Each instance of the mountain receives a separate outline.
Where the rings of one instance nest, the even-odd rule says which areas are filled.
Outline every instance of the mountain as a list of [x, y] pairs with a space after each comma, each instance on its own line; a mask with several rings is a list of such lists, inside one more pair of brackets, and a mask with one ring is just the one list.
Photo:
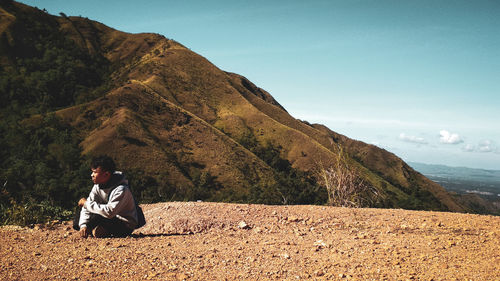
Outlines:
[[[129, 172], [135, 180], [135, 194], [146, 201], [184, 200], [201, 200], [282, 204], [326, 203], [326, 190], [321, 185], [318, 171], [335, 165], [340, 153], [345, 155], [349, 168], [356, 172], [361, 180], [375, 188], [377, 197], [370, 206], [415, 209], [459, 211], [468, 211], [440, 186], [414, 170], [397, 156], [380, 148], [338, 134], [324, 126], [295, 119], [268, 93], [240, 75], [221, 70], [206, 59], [175, 41], [156, 34], [128, 34], [83, 17], [54, 16], [40, 10], [12, 1], [3, 1], [0, 11], [0, 62], [2, 77], [0, 84], [1, 96], [4, 101], [0, 113], [4, 123], [0, 129], [6, 135], [1, 144], [9, 149], [2, 155], [6, 190], [12, 197], [20, 190], [39, 190], [41, 198], [50, 200], [64, 190], [64, 185], [46, 175], [51, 172], [73, 188], [73, 196], [84, 193], [79, 189], [84, 180], [74, 180], [87, 177], [84, 162], [89, 155], [107, 154], [115, 158], [120, 168]], [[76, 169], [80, 172], [67, 179], [61, 176], [61, 170], [71, 173]], [[45, 182], [53, 192], [51, 196], [44, 196], [45, 185], [39, 182]], [[25, 168], [36, 163], [34, 170]], [[20, 169], [11, 169], [14, 162]], [[20, 146], [30, 147], [28, 152]]]

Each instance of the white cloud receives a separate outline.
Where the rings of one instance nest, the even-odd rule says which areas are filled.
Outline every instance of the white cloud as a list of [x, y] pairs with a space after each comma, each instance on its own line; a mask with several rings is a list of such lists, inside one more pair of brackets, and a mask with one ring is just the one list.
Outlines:
[[455, 133], [450, 133], [449, 131], [445, 130], [441, 130], [440, 133], [440, 142], [446, 144], [458, 144], [463, 142], [462, 138], [457, 134]]
[[474, 152], [493, 153], [500, 153], [500, 150], [494, 142], [490, 140], [484, 140], [478, 143], [478, 145], [466, 144], [463, 148], [464, 151], [469, 152]]
[[481, 152], [495, 152], [497, 151], [497, 147], [496, 146], [492, 141], [488, 140], [484, 140], [480, 142], [478, 146], [478, 151]]
[[403, 141], [408, 142], [422, 144], [427, 144], [427, 142], [424, 138], [420, 137], [406, 135], [405, 133], [402, 133], [399, 135], [399, 139]]
[[463, 148], [463, 151], [468, 152], [474, 152], [476, 150], [475, 146], [470, 144], [466, 144]]

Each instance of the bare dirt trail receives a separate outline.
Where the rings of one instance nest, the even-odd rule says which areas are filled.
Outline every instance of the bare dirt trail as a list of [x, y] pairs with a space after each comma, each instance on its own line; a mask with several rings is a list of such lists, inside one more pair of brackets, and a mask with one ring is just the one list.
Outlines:
[[374, 209], [353, 209], [316, 206], [276, 206], [183, 202], [143, 205], [148, 224], [128, 238], [82, 239], [72, 230], [69, 222], [45, 226], [38, 226], [32, 229], [8, 226], [0, 228], [0, 280], [234, 280], [238, 279], [257, 280], [299, 280], [303, 279], [324, 280], [500, 280], [500, 217], [434, 212]]

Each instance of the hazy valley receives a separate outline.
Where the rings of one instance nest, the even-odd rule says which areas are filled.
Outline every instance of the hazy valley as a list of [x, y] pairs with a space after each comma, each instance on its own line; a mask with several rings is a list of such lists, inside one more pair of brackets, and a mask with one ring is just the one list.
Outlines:
[[408, 162], [412, 167], [430, 179], [444, 187], [448, 191], [463, 195], [474, 201], [478, 204], [483, 204], [485, 209], [484, 212], [493, 214], [500, 215], [500, 171], [496, 170], [475, 169], [464, 167], [451, 167], [443, 165], [432, 165], [420, 163]]

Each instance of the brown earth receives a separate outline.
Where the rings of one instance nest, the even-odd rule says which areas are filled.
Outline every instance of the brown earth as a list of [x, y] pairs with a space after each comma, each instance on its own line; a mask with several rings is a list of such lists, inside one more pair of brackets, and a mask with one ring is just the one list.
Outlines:
[[374, 209], [354, 209], [319, 206], [275, 206], [189, 202], [143, 205], [148, 224], [128, 238], [83, 239], [72, 229], [70, 221], [26, 228], [7, 226], [0, 228], [0, 280], [212, 280], [259, 279], [298, 280], [303, 279], [326, 280], [500, 280], [500, 217], [438, 212]]

